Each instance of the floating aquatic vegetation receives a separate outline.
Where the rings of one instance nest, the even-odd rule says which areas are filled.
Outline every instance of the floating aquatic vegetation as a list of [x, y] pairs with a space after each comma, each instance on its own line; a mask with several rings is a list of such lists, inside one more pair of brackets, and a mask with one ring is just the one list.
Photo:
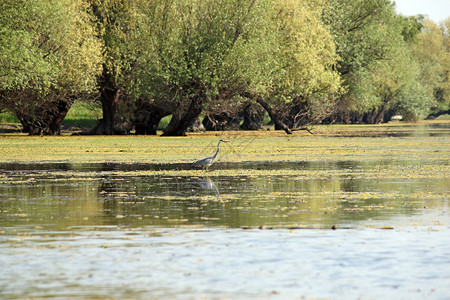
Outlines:
[[[222, 147], [218, 161], [224, 162], [267, 161], [333, 161], [400, 160], [410, 159], [423, 160], [450, 160], [449, 153], [448, 127], [437, 127], [423, 135], [414, 135], [418, 126], [395, 125], [369, 126], [337, 126], [317, 127], [315, 136], [299, 132], [292, 136], [287, 136], [279, 132], [227, 132], [200, 134], [192, 134], [187, 137], [162, 138], [154, 136], [79, 136], [33, 137], [18, 135], [4, 135], [0, 137], [0, 147], [2, 151], [0, 162], [44, 163], [57, 162], [80, 163], [184, 163], [188, 164], [197, 159], [214, 154], [218, 138], [223, 137], [232, 141]], [[396, 132], [406, 133], [398, 138], [394, 133]]]
[[[10, 222], [24, 224], [31, 222], [44, 223], [48, 220], [58, 220], [62, 226], [72, 222], [86, 226], [98, 223], [115, 224], [131, 223], [141, 225], [159, 224], [164, 226], [209, 224], [232, 227], [269, 225], [276, 226], [319, 224], [328, 228], [338, 224], [401, 214], [413, 214], [427, 207], [442, 207], [448, 204], [448, 186], [450, 175], [450, 141], [444, 127], [413, 136], [414, 128], [406, 126], [332, 126], [315, 130], [315, 135], [301, 133], [289, 136], [275, 132], [230, 132], [195, 134], [185, 137], [167, 138], [140, 136], [108, 137], [51, 137], [1, 136], [0, 143], [3, 152], [0, 161], [0, 194], [8, 200], [3, 201], [2, 216]], [[192, 161], [213, 154], [220, 137], [233, 141], [222, 147], [218, 161], [207, 171], [189, 169]]]

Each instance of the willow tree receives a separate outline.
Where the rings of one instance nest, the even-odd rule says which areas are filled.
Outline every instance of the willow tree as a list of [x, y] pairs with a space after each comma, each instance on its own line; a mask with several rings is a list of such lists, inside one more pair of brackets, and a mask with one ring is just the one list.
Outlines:
[[323, 7], [320, 1], [290, 1], [274, 0], [272, 4], [272, 21], [274, 25], [275, 38], [273, 56], [276, 60], [277, 64], [270, 74], [265, 77], [262, 85], [264, 88], [250, 86], [250, 95], [266, 109], [276, 126], [290, 134], [292, 130], [299, 129], [308, 124], [319, 122], [328, 115], [334, 99], [341, 91], [339, 74], [334, 70], [337, 60], [334, 42], [328, 30], [321, 21]]
[[371, 74], [380, 62], [392, 59], [395, 47], [399, 45], [400, 35], [398, 29], [394, 4], [388, 0], [329, 0], [323, 15], [324, 21], [329, 27], [337, 46], [337, 51], [340, 57], [337, 69], [341, 75], [346, 92], [338, 99], [334, 118], [340, 121], [349, 121], [356, 115], [358, 116], [372, 111], [379, 101], [379, 97], [376, 94]]
[[184, 0], [149, 2], [146, 9], [146, 23], [142, 26], [148, 30], [142, 31], [136, 46], [143, 51], [136, 65], [133, 83], [136, 97], [144, 98], [172, 114], [172, 121], [166, 129], [164, 135], [184, 135], [186, 130], [199, 115], [207, 103], [219, 98], [225, 101], [232, 99], [247, 83], [242, 76], [243, 70], [252, 63], [246, 60], [244, 65], [242, 59], [250, 56], [254, 57], [257, 50], [263, 56], [266, 37], [271, 35], [267, 28], [265, 15], [268, 5], [265, 1], [247, 0], [243, 1], [213, 0], [202, 1], [198, 0]]
[[[396, 16], [395, 21], [390, 28], [392, 35], [390, 39], [391, 46], [385, 58], [367, 68], [365, 82], [371, 89], [370, 93], [375, 100], [371, 104], [371, 111], [365, 113], [365, 122], [374, 123], [387, 122], [395, 114], [401, 114], [405, 120], [414, 121], [427, 115], [430, 109], [436, 102], [433, 95], [436, 87], [440, 87], [444, 73], [438, 64], [431, 68], [427, 61], [421, 61], [418, 49], [423, 42], [422, 37], [428, 23], [426, 19], [422, 26], [423, 18]], [[433, 47], [431, 43], [427, 43], [426, 56], [430, 57], [428, 53], [441, 47]]]
[[450, 28], [450, 16], [439, 26], [432, 21], [427, 19], [423, 21], [424, 27], [418, 36], [418, 41], [412, 46], [414, 55], [420, 65], [420, 73], [421, 79], [434, 96], [435, 102], [431, 109], [432, 113], [430, 117], [436, 117], [442, 114], [450, 113], [450, 36], [449, 32]]
[[[202, 111], [206, 105], [214, 102], [228, 105], [250, 99], [263, 105], [268, 111], [273, 112], [272, 105], [289, 102], [300, 97], [311, 97], [311, 103], [316, 102], [320, 107], [329, 100], [328, 96], [339, 90], [339, 77], [331, 69], [336, 60], [333, 42], [320, 20], [320, 7], [314, 2], [257, 0], [233, 1], [225, 0], [213, 1], [187, 0], [161, 1], [151, 1], [146, 10], [148, 30], [142, 31], [136, 47], [142, 49], [142, 55], [136, 63], [133, 77], [135, 97], [147, 97], [149, 101], [172, 111], [172, 121], [166, 129], [164, 135], [183, 135], [186, 129]], [[271, 115], [276, 120], [276, 113]]]
[[131, 115], [135, 105], [129, 95], [130, 80], [132, 80], [129, 75], [135, 63], [140, 52], [139, 48], [134, 47], [133, 42], [140, 38], [141, 32], [149, 29], [140, 27], [140, 21], [142, 17], [142, 10], [146, 3], [152, 1], [136, 0], [89, 0], [90, 6], [90, 11], [95, 21], [97, 33], [104, 45], [103, 53], [104, 57], [101, 76], [98, 77], [99, 95], [99, 99], [102, 107], [103, 117], [92, 132], [98, 134], [121, 134], [128, 133], [131, 129], [132, 125], [130, 121]]
[[426, 114], [433, 102], [433, 95], [429, 88], [423, 82], [421, 76], [421, 67], [412, 54], [411, 49], [406, 47], [399, 47], [397, 53], [389, 60], [380, 61], [376, 66], [371, 67], [366, 79], [370, 82], [375, 101], [372, 102], [372, 110], [365, 114], [364, 122], [371, 123], [379, 123], [389, 121], [392, 116], [398, 114], [402, 115], [405, 120], [413, 121]]
[[81, 95], [90, 93], [96, 88], [96, 77], [99, 73], [102, 59], [101, 52], [101, 44], [97, 39], [89, 16], [86, 12], [87, 8], [84, 2], [80, 0], [60, 1], [61, 0], [39, 1], [4, 0], [0, 4], [0, 108], [16, 114], [24, 126], [24, 130], [34, 134], [54, 134], [59, 132], [61, 123], [74, 100]]
[[396, 14], [394, 2], [387, 0], [330, 0], [323, 16], [324, 22], [329, 26], [337, 45], [337, 50], [340, 57], [337, 69], [341, 75], [346, 92], [338, 99], [335, 111], [329, 121], [335, 121], [348, 123], [353, 122], [377, 123], [389, 120], [392, 115], [399, 113], [410, 119], [415, 119], [425, 112], [433, 102], [431, 93], [424, 78], [421, 74], [421, 64], [412, 50], [419, 39], [418, 37], [423, 27], [421, 16], [413, 17], [404, 17]]

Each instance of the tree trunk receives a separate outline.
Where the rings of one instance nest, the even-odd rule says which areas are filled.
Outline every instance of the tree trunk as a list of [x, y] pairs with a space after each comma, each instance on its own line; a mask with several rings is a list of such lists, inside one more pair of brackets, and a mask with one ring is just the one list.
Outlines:
[[450, 110], [441, 110], [443, 111], [439, 111], [434, 113], [430, 113], [425, 119], [426, 120], [432, 120], [442, 115], [446, 114], [450, 114]]
[[27, 132], [30, 135], [59, 135], [61, 130], [61, 125], [73, 102], [72, 100], [57, 100], [44, 105], [40, 110], [35, 112], [31, 114], [24, 114], [21, 112], [16, 112], [16, 115], [20, 121], [23, 126], [23, 132]]
[[242, 118], [240, 114], [235, 115], [224, 111], [223, 112], [213, 113], [207, 113], [207, 114], [203, 121], [203, 125], [208, 131], [227, 130], [239, 130], [239, 124]]
[[168, 126], [165, 130], [162, 136], [186, 136], [186, 132], [188, 128], [193, 124], [202, 111], [203, 100], [199, 98], [194, 98], [191, 102], [188, 109], [180, 114], [174, 114], [171, 121]]
[[97, 126], [90, 132], [93, 134], [106, 135], [110, 135], [115, 134], [114, 130], [114, 126], [120, 94], [121, 94], [120, 89], [116, 88], [108, 87], [103, 87], [100, 93], [100, 99], [102, 107], [103, 118], [99, 120]]
[[201, 117], [197, 117], [191, 126], [188, 127], [187, 131], [190, 132], [204, 132], [206, 130], [200, 118]]
[[288, 134], [292, 134], [292, 132], [278, 117], [269, 104], [260, 98], [257, 98], [256, 101], [257, 102], [266, 110], [269, 115], [271, 119], [277, 127], [283, 130]]
[[159, 123], [163, 117], [172, 114], [169, 111], [153, 103], [143, 101], [139, 103], [139, 108], [135, 112], [135, 118], [134, 123], [136, 134], [151, 135], [156, 135]]
[[101, 94], [101, 100], [103, 116], [102, 120], [103, 124], [104, 134], [110, 135], [114, 133], [113, 127], [118, 105], [119, 99], [121, 92], [119, 89], [111, 89], [104, 88]]
[[383, 105], [380, 111], [378, 112], [374, 121], [374, 124], [378, 124], [382, 123], [384, 115], [386, 111], [386, 107]]
[[108, 74], [106, 69], [104, 69], [102, 77], [99, 81], [100, 89], [100, 99], [102, 106], [103, 118], [99, 120], [97, 126], [88, 133], [91, 134], [107, 135], [120, 134], [129, 134], [132, 128], [132, 123], [122, 116], [118, 116], [118, 112], [119, 104], [122, 100], [124, 96], [121, 88], [116, 85], [112, 76]]
[[243, 116], [244, 120], [242, 125], [239, 127], [243, 130], [257, 130], [262, 128], [262, 125], [264, 117], [264, 111], [260, 107], [256, 107], [253, 103], [249, 102], [244, 107], [243, 112]]

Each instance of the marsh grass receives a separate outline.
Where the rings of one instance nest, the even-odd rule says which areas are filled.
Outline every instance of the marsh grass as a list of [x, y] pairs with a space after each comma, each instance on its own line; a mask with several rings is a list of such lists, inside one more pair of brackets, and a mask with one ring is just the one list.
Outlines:
[[170, 122], [172, 118], [172, 115], [168, 115], [170, 116], [166, 116], [162, 118], [158, 125], [158, 129], [161, 130], [165, 129], [168, 125]]
[[[77, 127], [87, 128], [88, 127], [94, 127], [96, 124], [98, 119], [101, 118], [102, 113], [101, 108], [97, 105], [88, 103], [80, 102], [75, 102], [72, 106], [64, 120], [63, 124], [66, 128]], [[20, 124], [20, 123], [16, 116], [8, 112], [2, 112], [0, 115], [0, 125]]]
[[0, 124], [18, 124], [19, 122], [19, 120], [13, 115], [8, 112], [1, 112], [0, 115]]
[[72, 106], [62, 124], [66, 126], [87, 127], [93, 127], [97, 124], [97, 120], [101, 118], [102, 114], [101, 107], [97, 105], [88, 103], [79, 102], [75, 102]]

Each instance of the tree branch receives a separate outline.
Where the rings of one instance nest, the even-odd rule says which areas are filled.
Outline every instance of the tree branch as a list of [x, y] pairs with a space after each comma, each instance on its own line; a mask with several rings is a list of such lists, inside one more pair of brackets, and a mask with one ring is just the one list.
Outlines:
[[260, 97], [256, 97], [252, 95], [246, 92], [241, 95], [249, 99], [253, 99], [263, 107], [267, 112], [274, 123], [288, 134], [292, 134], [292, 132], [286, 124], [285, 124], [280, 120], [275, 112], [269, 104], [264, 100]]
[[289, 130], [293, 131], [297, 131], [304, 130], [308, 131], [312, 136], [314, 134], [309, 128], [305, 126], [306, 127], [293, 128]]

